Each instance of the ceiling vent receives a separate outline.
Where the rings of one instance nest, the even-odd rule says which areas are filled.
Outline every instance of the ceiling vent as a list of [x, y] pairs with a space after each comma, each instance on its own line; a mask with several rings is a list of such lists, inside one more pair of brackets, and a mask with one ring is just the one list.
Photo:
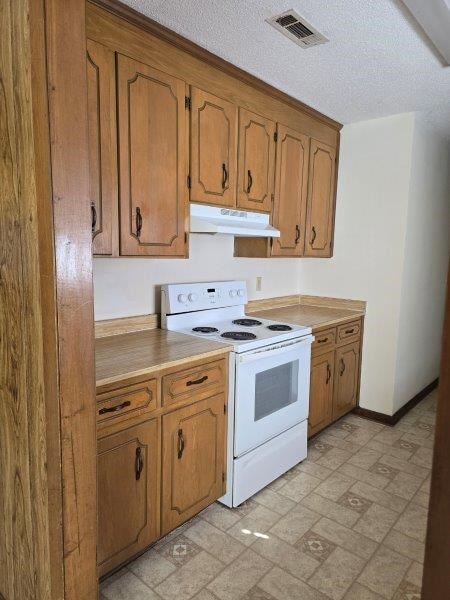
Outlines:
[[326, 37], [319, 32], [302, 17], [292, 9], [268, 19], [267, 22], [301, 47], [305, 49], [317, 45], [323, 44], [329, 41]]

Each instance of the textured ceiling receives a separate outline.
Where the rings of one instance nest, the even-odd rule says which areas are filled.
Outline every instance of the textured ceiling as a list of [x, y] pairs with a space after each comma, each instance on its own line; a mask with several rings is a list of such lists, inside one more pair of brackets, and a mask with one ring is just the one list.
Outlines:
[[[423, 117], [448, 135], [450, 134], [450, 68], [444, 68], [433, 48], [399, 0], [128, 0], [121, 0], [130, 6], [254, 75], [337, 120], [346, 123], [411, 111], [421, 112]], [[303, 50], [267, 24], [264, 19], [293, 8], [330, 40], [328, 44]]]

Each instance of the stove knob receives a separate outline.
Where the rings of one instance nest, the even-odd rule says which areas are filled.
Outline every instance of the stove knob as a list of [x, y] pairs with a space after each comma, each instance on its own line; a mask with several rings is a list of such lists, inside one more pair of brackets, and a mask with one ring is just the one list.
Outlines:
[[229, 293], [230, 297], [233, 298], [235, 297], [237, 292], [235, 291], [237, 290], [230, 290]]
[[243, 297], [244, 295], [244, 291], [243, 289], [239, 289], [237, 292], [237, 293], [239, 297]]
[[197, 294], [193, 293], [190, 293], [188, 296], [189, 301], [192, 302], [196, 302], [198, 298]]
[[177, 299], [178, 299], [179, 302], [184, 304], [185, 303], [187, 302], [187, 296], [184, 294], [179, 294]]

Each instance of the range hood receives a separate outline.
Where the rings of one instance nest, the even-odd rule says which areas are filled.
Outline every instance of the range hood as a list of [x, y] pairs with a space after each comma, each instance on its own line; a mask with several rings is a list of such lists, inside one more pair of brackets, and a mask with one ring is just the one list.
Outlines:
[[225, 234], [243, 237], [280, 237], [280, 231], [270, 225], [268, 214], [243, 211], [238, 209], [230, 208], [223, 208], [192, 203], [190, 205], [190, 232], [195, 233], [218, 234]]

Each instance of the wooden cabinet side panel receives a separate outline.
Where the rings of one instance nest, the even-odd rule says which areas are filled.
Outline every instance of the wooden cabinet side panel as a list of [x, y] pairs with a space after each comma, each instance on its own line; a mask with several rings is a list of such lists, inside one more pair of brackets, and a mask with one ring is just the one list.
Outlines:
[[236, 205], [236, 171], [237, 149], [237, 107], [232, 103], [192, 86], [191, 91], [191, 188], [190, 195], [191, 201], [196, 202], [231, 207]]
[[281, 232], [281, 237], [273, 239], [272, 250], [272, 256], [299, 256], [303, 255], [306, 220], [306, 200], [308, 176], [309, 142], [308, 137], [283, 125], [278, 124], [278, 135], [276, 160], [275, 193], [273, 223]]
[[275, 136], [276, 124], [271, 120], [239, 107], [238, 173], [237, 206], [246, 210], [270, 212], [272, 207], [272, 201], [274, 182], [275, 150]]
[[307, 218], [305, 252], [305, 256], [327, 257], [331, 256], [332, 246], [332, 232], [334, 220], [335, 196], [335, 187], [336, 149], [316, 140], [312, 139], [311, 144], [308, 182]]
[[118, 208], [117, 163], [116, 102], [115, 85], [115, 53], [105, 46], [91, 40], [87, 40], [87, 67], [88, 113], [89, 164], [89, 181], [92, 218], [93, 253], [99, 255], [109, 255], [118, 256]]
[[157, 256], [185, 256], [185, 240], [186, 196], [187, 178], [185, 82], [125, 56], [118, 55], [119, 152], [120, 172], [120, 255]]

